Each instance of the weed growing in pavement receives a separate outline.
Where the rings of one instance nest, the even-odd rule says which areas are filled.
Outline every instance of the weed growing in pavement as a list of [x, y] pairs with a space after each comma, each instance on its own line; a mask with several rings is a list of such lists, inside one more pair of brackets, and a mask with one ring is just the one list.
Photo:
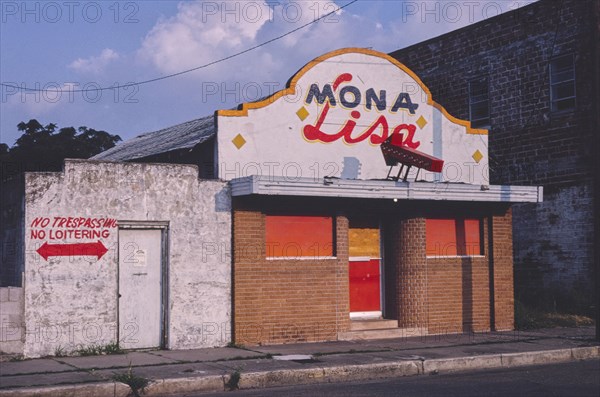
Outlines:
[[234, 348], [245, 349], [245, 346], [242, 344], [236, 344], [235, 342], [231, 341], [225, 346], [227, 347]]
[[60, 345], [59, 346], [55, 348], [54, 352], [54, 356], [57, 357], [66, 357], [67, 355], [67, 353], [65, 349]]
[[239, 388], [239, 383], [241, 376], [240, 370], [236, 370], [230, 375], [229, 379], [225, 385], [225, 386], [229, 391], [238, 390]]
[[128, 370], [124, 373], [114, 373], [112, 379], [116, 381], [127, 385], [131, 388], [132, 392], [135, 397], [140, 397], [140, 391], [143, 395], [145, 389], [151, 381], [146, 378], [136, 375], [133, 371], [130, 363]]
[[75, 351], [79, 356], [109, 355], [118, 354], [123, 354], [125, 353], [119, 346], [117, 342], [113, 342], [103, 346], [97, 345], [82, 346]]
[[80, 356], [91, 356], [98, 355], [102, 354], [102, 347], [100, 346], [94, 345], [90, 345], [88, 346], [82, 346], [78, 348], [75, 352]]
[[109, 355], [119, 354], [123, 354], [125, 353], [119, 346], [117, 342], [113, 342], [106, 345], [102, 348], [103, 353]]

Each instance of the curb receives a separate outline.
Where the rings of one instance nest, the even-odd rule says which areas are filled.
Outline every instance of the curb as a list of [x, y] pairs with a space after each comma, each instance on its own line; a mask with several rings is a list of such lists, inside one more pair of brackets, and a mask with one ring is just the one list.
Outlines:
[[[456, 372], [496, 368], [506, 368], [594, 359], [600, 357], [600, 346], [591, 346], [566, 349], [526, 352], [448, 358], [444, 359], [408, 360], [386, 363], [349, 365], [263, 372], [250, 372], [241, 374], [238, 384], [238, 389], [250, 389], [307, 384], [328, 383], [380, 379], [394, 377]], [[108, 396], [125, 397], [132, 391], [127, 385], [116, 382], [97, 383], [0, 390], [0, 397], [8, 396], [21, 397], [50, 397], [59, 395], [69, 397]], [[215, 392], [224, 391], [230, 376], [216, 376], [163, 379], [154, 381], [145, 389], [145, 395], [156, 396], [181, 393], [202, 392]]]
[[130, 387], [124, 384], [116, 382], [107, 382], [103, 383], [92, 383], [69, 385], [62, 385], [31, 388], [24, 388], [0, 390], [0, 396], [23, 397], [54, 397], [58, 396], [65, 397], [103, 396], [126, 397], [131, 391]]
[[278, 386], [288, 386], [302, 384], [308, 384], [342, 382], [350, 380], [357, 381], [364, 380], [381, 379], [393, 377], [418, 375], [422, 373], [422, 366], [421, 361], [417, 360], [360, 365], [351, 365], [305, 369], [301, 370], [280, 370], [267, 373], [263, 372], [247, 373], [242, 373], [239, 384], [239, 389], [245, 389], [264, 388]]
[[221, 376], [213, 375], [211, 376], [179, 378], [172, 378], [153, 381], [149, 386], [144, 389], [144, 396], [162, 396], [172, 394], [177, 394], [199, 392], [221, 392], [225, 390], [225, 383], [229, 380], [229, 376]]
[[423, 361], [423, 373], [427, 374], [443, 372], [455, 372], [480, 369], [505, 368], [534, 365], [548, 364], [591, 359], [600, 357], [600, 347], [598, 346], [565, 349], [525, 352], [497, 354], [443, 359], [431, 359]]

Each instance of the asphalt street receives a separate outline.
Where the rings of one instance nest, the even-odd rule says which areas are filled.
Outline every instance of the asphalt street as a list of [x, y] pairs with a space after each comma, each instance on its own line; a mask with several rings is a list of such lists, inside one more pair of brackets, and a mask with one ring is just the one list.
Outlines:
[[364, 382], [335, 383], [303, 386], [286, 387], [203, 394], [185, 394], [178, 397], [203, 396], [259, 397], [268, 396], [308, 396], [312, 397], [327, 396], [408, 396], [521, 396], [533, 397], [568, 396], [600, 396], [600, 359], [567, 363], [463, 373], [429, 375]]

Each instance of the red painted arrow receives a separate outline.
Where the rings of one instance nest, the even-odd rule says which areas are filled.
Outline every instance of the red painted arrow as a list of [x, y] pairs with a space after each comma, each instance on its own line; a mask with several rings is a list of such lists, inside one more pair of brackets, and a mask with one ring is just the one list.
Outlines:
[[99, 241], [92, 243], [60, 244], [49, 244], [46, 242], [36, 251], [46, 260], [51, 256], [96, 256], [99, 260], [108, 250], [101, 241]]

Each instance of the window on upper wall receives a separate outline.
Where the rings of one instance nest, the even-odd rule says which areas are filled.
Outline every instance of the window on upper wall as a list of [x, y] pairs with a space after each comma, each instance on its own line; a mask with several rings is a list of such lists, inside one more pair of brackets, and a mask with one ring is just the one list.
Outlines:
[[550, 63], [550, 88], [551, 112], [557, 112], [574, 109], [576, 104], [575, 73], [574, 54], [569, 54], [552, 59]]
[[469, 82], [469, 107], [471, 126], [474, 127], [490, 126], [489, 86], [488, 78], [484, 77]]
[[482, 255], [483, 249], [482, 250], [481, 223], [480, 219], [426, 219], [426, 256], [431, 257], [460, 256], [469, 256]]
[[270, 258], [293, 259], [307, 259], [321, 257], [332, 257], [334, 254], [334, 223], [332, 217], [310, 216], [294, 216], [266, 215], [266, 255]]

